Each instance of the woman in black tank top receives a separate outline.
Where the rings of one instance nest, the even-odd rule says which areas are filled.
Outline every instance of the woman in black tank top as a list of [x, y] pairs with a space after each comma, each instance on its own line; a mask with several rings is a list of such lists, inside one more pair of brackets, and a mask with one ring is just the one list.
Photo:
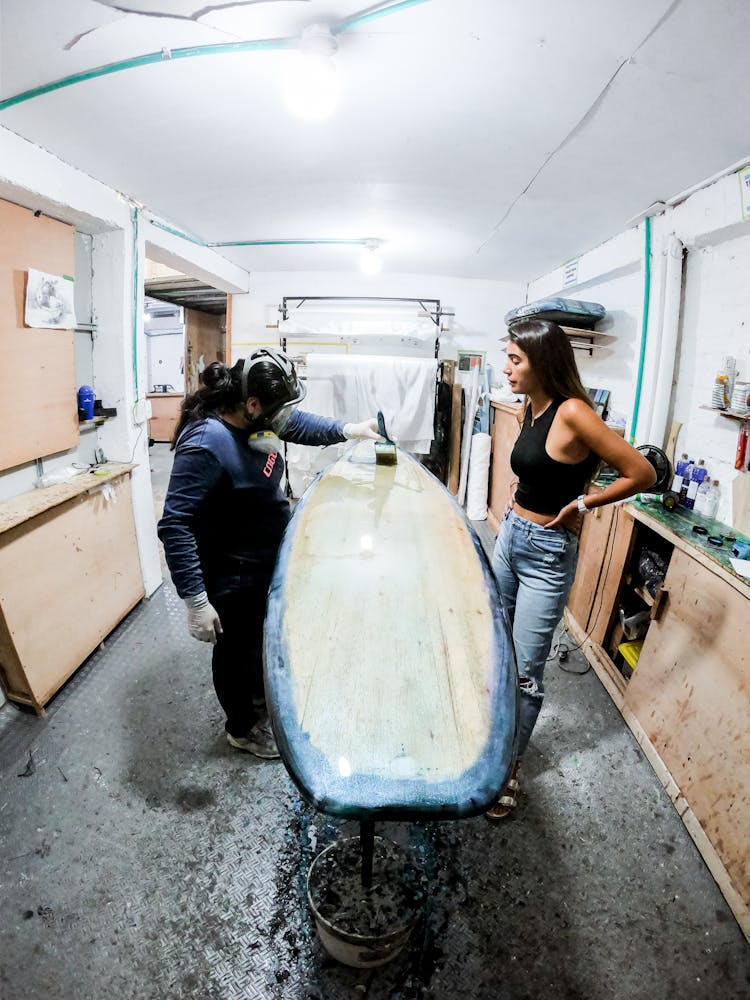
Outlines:
[[[582, 515], [593, 509], [625, 498], [654, 484], [655, 471], [647, 459], [601, 420], [581, 382], [567, 335], [555, 323], [539, 320], [521, 320], [510, 324], [505, 373], [513, 391], [527, 397], [522, 427], [511, 456], [511, 466], [519, 481], [496, 540], [492, 563], [501, 602], [510, 617], [519, 676], [520, 700], [517, 761], [503, 794], [486, 815], [492, 820], [506, 817], [517, 805], [520, 763], [540, 711], [544, 692], [543, 675], [554, 632], [560, 619], [575, 575], [577, 560], [577, 535]], [[619, 478], [597, 494], [586, 494], [587, 487], [601, 460], [620, 472]]]

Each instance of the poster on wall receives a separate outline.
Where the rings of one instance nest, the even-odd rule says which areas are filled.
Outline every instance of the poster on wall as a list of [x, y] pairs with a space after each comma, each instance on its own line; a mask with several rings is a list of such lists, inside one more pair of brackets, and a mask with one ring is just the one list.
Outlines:
[[53, 329], [73, 329], [76, 325], [74, 305], [74, 283], [72, 277], [50, 274], [28, 268], [25, 307], [25, 323], [27, 327]]
[[485, 352], [464, 350], [457, 351], [457, 367], [459, 372], [464, 373], [472, 372], [474, 369], [478, 369], [480, 374], [484, 372], [485, 358]]

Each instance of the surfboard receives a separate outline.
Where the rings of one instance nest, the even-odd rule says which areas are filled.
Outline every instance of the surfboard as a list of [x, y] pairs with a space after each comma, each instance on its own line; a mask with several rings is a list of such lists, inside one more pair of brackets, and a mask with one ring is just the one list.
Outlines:
[[362, 819], [458, 818], [479, 813], [493, 801], [505, 783], [513, 761], [517, 711], [517, 684], [511, 637], [498, 599], [492, 572], [478, 538], [461, 509], [442, 484], [410, 454], [399, 450], [397, 465], [376, 465], [373, 442], [363, 440], [322, 473], [300, 500], [283, 540], [269, 594], [265, 626], [264, 659], [266, 698], [281, 758], [304, 797], [324, 813]]

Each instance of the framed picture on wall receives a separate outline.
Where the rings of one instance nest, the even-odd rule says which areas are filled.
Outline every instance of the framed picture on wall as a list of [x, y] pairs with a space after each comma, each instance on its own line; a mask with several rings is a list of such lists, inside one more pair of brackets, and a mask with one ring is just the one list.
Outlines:
[[478, 368], [480, 375], [484, 370], [486, 352], [463, 350], [457, 351], [457, 367], [459, 372], [464, 373], [469, 373]]

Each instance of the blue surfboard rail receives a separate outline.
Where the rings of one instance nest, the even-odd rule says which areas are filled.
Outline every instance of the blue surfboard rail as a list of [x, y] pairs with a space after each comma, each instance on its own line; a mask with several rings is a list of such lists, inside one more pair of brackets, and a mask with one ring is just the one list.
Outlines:
[[[303, 797], [323, 813], [362, 820], [375, 819], [405, 820], [454, 819], [475, 815], [488, 808], [504, 786], [514, 759], [518, 708], [517, 678], [512, 643], [505, 615], [498, 600], [494, 577], [479, 539], [460, 506], [440, 482], [411, 456], [398, 450], [398, 467], [375, 467], [374, 450], [354, 446], [341, 461], [323, 472], [302, 497], [284, 536], [269, 594], [265, 626], [264, 661], [266, 696], [279, 750], [284, 764]], [[464, 552], [477, 560], [482, 592], [475, 600], [492, 615], [487, 630], [489, 653], [482, 685], [476, 689], [477, 713], [488, 721], [472, 759], [438, 760], [438, 767], [415, 767], [410, 752], [411, 727], [388, 734], [400, 751], [389, 774], [349, 760], [359, 756], [348, 751], [358, 734], [350, 731], [338, 748], [335, 732], [324, 749], [300, 706], [303, 699], [288, 630], [288, 617], [294, 617], [289, 603], [299, 531], [307, 531], [303, 543], [309, 546], [310, 520], [304, 513], [315, 502], [325, 478], [344, 468], [341, 463], [355, 463], [363, 486], [341, 483], [348, 509], [359, 504], [372, 506], [372, 488], [367, 476], [399, 476], [422, 477], [441, 493], [433, 502], [450, 507], [450, 515], [470, 541]], [[425, 712], [425, 700], [416, 684], [411, 705], [401, 690], [397, 719], [418, 718]], [[336, 710], [343, 711], [355, 685], [348, 685], [345, 670], [336, 680]], [[356, 671], [362, 623], [350, 622], [351, 671]], [[417, 650], [409, 666], [429, 683], [435, 660], [426, 654], [423, 668]], [[371, 705], [353, 704], [351, 709], [366, 719], [369, 707], [383, 719], [384, 707], [373, 698]], [[388, 650], [389, 622], [373, 622], [383, 650]], [[327, 664], [333, 657], [333, 647], [315, 650], [320, 664]], [[398, 594], [400, 571], [396, 564], [387, 583]], [[335, 657], [342, 658], [340, 626], [335, 639]], [[379, 689], [374, 676], [372, 689], [388, 699], [392, 692]], [[378, 482], [387, 497], [391, 482], [381, 478]], [[374, 594], [370, 614], [378, 618], [378, 603]], [[450, 602], [450, 580], [445, 584], [446, 606]], [[436, 536], [436, 546], [445, 541]], [[403, 465], [412, 462], [416, 469]]]

